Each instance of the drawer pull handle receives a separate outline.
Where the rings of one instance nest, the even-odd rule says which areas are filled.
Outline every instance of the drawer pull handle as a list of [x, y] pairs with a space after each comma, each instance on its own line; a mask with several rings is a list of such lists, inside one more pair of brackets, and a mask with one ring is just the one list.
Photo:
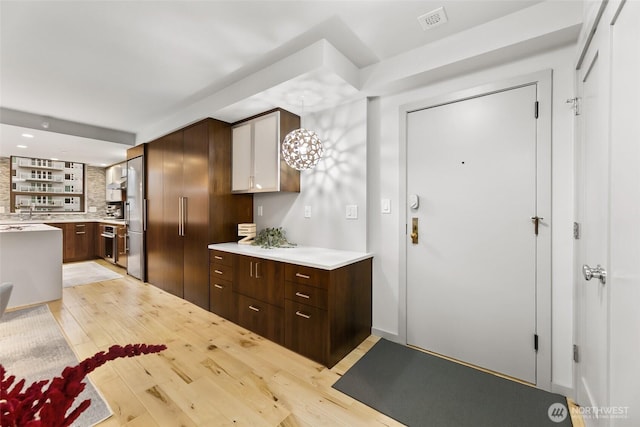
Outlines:
[[296, 311], [296, 315], [300, 317], [302, 317], [306, 319], [310, 319], [311, 316], [306, 314], [299, 311]]
[[217, 274], [223, 275], [222, 274], [224, 273], [221, 271], [216, 269], [216, 270], [213, 271]]
[[79, 235], [82, 234], [86, 234], [86, 232], [82, 231], [84, 232], [76, 232], [75, 234]]
[[311, 278], [310, 277], [310, 276], [302, 274], [303, 273], [296, 273], [296, 277], [307, 279]]
[[252, 305], [250, 305], [249, 308], [254, 311], [259, 312], [260, 310], [259, 308], [255, 307]]
[[215, 255], [214, 258], [214, 259], [221, 260], [223, 259], [223, 257]]
[[296, 292], [296, 296], [308, 299], [310, 298], [310, 296], [302, 293], [300, 292]]
[[77, 224], [74, 226], [79, 227], [86, 227], [86, 225], [84, 224]]
[[218, 289], [223, 289], [224, 287], [222, 285], [218, 284], [214, 284], [214, 287]]

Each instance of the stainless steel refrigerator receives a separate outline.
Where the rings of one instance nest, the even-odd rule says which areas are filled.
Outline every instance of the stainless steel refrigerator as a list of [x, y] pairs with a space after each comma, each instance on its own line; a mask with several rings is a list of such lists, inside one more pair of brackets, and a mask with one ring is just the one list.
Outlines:
[[125, 212], [125, 218], [127, 226], [128, 238], [128, 263], [127, 270], [128, 274], [143, 281], [146, 280], [145, 262], [144, 233], [146, 229], [146, 203], [144, 187], [144, 166], [143, 157], [141, 156], [132, 159], [127, 162], [127, 192]]

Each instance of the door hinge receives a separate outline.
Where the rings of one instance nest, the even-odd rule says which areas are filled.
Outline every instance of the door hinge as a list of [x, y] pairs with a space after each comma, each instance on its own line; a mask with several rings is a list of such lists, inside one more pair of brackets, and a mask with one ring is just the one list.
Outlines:
[[538, 119], [539, 115], [539, 103], [537, 100], [535, 103], [535, 118]]
[[576, 97], [568, 99], [566, 101], [567, 104], [571, 104], [571, 107], [574, 111], [574, 115], [576, 116], [580, 115], [580, 107], [579, 103], [580, 99], [579, 97]]
[[574, 222], [573, 225], [573, 236], [575, 240], [581, 239], [580, 238], [580, 225], [578, 222]]
[[578, 345], [574, 344], [573, 345], [573, 360], [575, 363], [579, 363], [579, 349]]
[[534, 334], [534, 349], [537, 353], [538, 349], [538, 335], [536, 334]]

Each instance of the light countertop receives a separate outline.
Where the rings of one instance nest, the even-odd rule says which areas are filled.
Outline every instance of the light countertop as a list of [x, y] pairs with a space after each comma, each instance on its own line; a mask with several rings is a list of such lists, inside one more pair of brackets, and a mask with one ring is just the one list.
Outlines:
[[251, 245], [240, 245], [236, 243], [209, 244], [208, 248], [237, 254], [256, 257], [299, 265], [328, 270], [332, 270], [360, 261], [373, 257], [372, 253], [348, 251], [314, 247], [302, 246], [298, 246], [291, 248], [277, 248], [267, 249]]
[[53, 218], [49, 219], [41, 219], [21, 220], [17, 218], [16, 219], [0, 220], [0, 226], [9, 224], [14, 225], [42, 224], [61, 223], [93, 222], [100, 223], [104, 223], [122, 225], [127, 225], [123, 219], [99, 219], [95, 218], [89, 219], [78, 218], [74, 219], [57, 219]]
[[48, 231], [60, 231], [60, 229], [55, 227], [50, 226], [45, 224], [35, 224], [20, 224], [0, 225], [0, 233], [16, 233], [25, 232]]

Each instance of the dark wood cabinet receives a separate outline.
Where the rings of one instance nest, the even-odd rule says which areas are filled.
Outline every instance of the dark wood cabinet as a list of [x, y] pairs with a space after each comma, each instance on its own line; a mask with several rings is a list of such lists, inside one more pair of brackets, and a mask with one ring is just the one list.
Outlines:
[[238, 295], [238, 323], [242, 326], [254, 331], [263, 336], [280, 344], [284, 344], [284, 330], [283, 326], [284, 304], [284, 289], [282, 285], [284, 276], [284, 267], [283, 263], [264, 259], [237, 255], [235, 262], [234, 275], [235, 290]]
[[128, 244], [127, 227], [123, 225], [118, 225], [116, 234], [117, 244], [116, 244], [118, 255], [117, 253], [116, 264], [124, 268], [127, 268], [128, 254]]
[[327, 341], [327, 311], [308, 305], [295, 302], [287, 299], [285, 302], [285, 343], [286, 347], [311, 359], [324, 363], [326, 357]]
[[92, 222], [75, 222], [73, 223], [51, 223], [47, 225], [59, 228], [63, 231], [63, 262], [72, 262], [93, 259], [96, 255], [95, 239], [96, 229], [96, 224]]
[[284, 263], [269, 260], [238, 255], [235, 268], [236, 288], [237, 292], [279, 307], [284, 307], [284, 292], [283, 281]]
[[210, 276], [213, 308], [213, 292], [216, 291], [216, 312], [229, 319], [234, 319], [233, 312], [229, 317], [222, 314], [225, 310], [236, 309], [235, 321], [242, 326], [311, 359], [331, 367], [344, 357], [370, 335], [372, 319], [371, 303], [372, 259], [368, 258], [332, 270], [328, 270], [233, 253], [213, 249], [210, 254], [211, 268]]
[[106, 256], [106, 254], [103, 234], [105, 230], [105, 224], [96, 224], [94, 236], [95, 242], [95, 251], [96, 257], [103, 258], [103, 260]]
[[196, 304], [206, 309], [210, 307], [209, 255], [207, 247], [210, 243], [228, 242], [236, 239], [237, 223], [253, 221], [253, 199], [251, 195], [236, 196], [231, 194], [231, 129], [229, 124], [211, 119], [207, 119], [156, 140], [148, 144], [146, 160], [147, 198], [147, 273], [149, 283]]
[[237, 304], [233, 286], [234, 271], [234, 257], [223, 252], [215, 251], [211, 251], [210, 256], [209, 289], [210, 307], [210, 311], [234, 322], [237, 322]]
[[284, 345], [284, 312], [283, 308], [274, 306], [263, 301], [240, 294], [238, 294], [238, 324], [248, 329], [253, 331], [266, 338], [279, 344]]

